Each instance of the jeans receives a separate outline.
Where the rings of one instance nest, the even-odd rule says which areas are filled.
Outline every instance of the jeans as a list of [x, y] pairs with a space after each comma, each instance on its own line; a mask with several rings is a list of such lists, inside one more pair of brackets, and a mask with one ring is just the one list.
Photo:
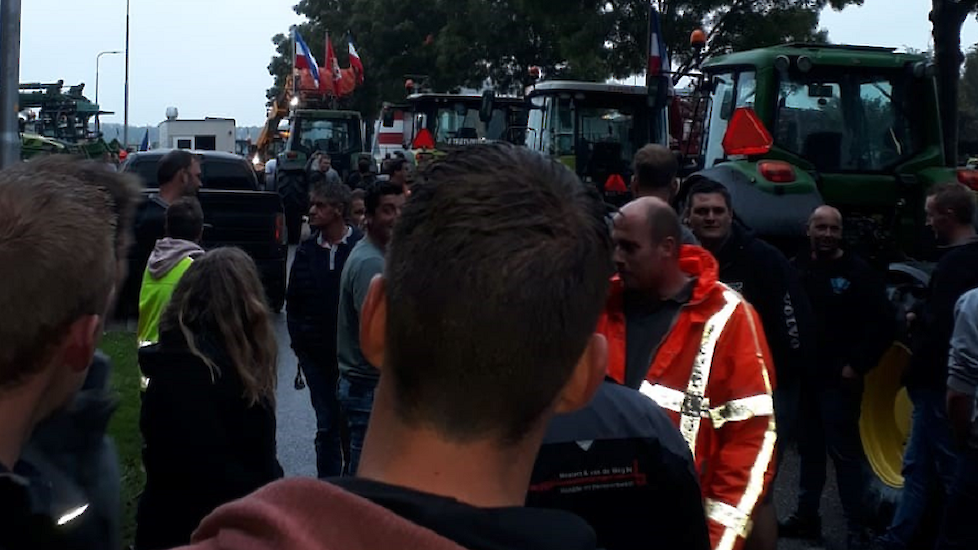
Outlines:
[[801, 423], [799, 437], [800, 469], [799, 491], [797, 516], [811, 518], [818, 516], [820, 502], [826, 479], [827, 456], [831, 458], [835, 466], [839, 496], [850, 533], [859, 533], [866, 528], [866, 492], [869, 476], [859, 431], [862, 391], [862, 381], [843, 381], [841, 387], [827, 387], [801, 394], [802, 413], [799, 419]]
[[338, 368], [335, 359], [331, 362], [313, 358], [307, 354], [299, 353], [299, 366], [305, 376], [309, 391], [311, 403], [316, 415], [317, 429], [315, 439], [318, 478], [334, 477], [341, 475], [344, 469], [344, 456], [349, 454], [349, 445], [346, 422], [337, 397]]
[[949, 492], [937, 546], [937, 550], [973, 550], [978, 548], [978, 526], [975, 522], [975, 511], [978, 507], [978, 450], [972, 449], [960, 458], [953, 486]]
[[376, 383], [353, 379], [341, 376], [338, 387], [338, 396], [347, 420], [350, 437], [350, 452], [345, 475], [352, 476], [356, 473], [373, 402]]
[[926, 388], [910, 388], [909, 392], [913, 407], [911, 435], [905, 452], [903, 466], [904, 486], [900, 502], [890, 526], [880, 541], [885, 548], [902, 550], [907, 547], [915, 533], [928, 506], [928, 491], [933, 482], [939, 481], [946, 495], [950, 493], [954, 483], [954, 476], [958, 466], [959, 456], [953, 442], [945, 407], [945, 391]]

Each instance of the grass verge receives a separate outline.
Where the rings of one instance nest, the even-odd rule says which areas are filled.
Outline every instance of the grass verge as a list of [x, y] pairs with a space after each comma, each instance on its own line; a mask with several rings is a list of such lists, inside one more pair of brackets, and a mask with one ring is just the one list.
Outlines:
[[105, 335], [99, 348], [112, 359], [112, 385], [120, 400], [119, 406], [109, 425], [109, 433], [114, 440], [118, 450], [121, 474], [122, 534], [123, 548], [127, 548], [133, 543], [135, 532], [135, 519], [138, 497], [144, 486], [145, 478], [141, 461], [141, 452], [142, 442], [139, 427], [140, 399], [140, 382], [137, 361], [137, 347], [134, 333], [122, 331], [109, 331]]

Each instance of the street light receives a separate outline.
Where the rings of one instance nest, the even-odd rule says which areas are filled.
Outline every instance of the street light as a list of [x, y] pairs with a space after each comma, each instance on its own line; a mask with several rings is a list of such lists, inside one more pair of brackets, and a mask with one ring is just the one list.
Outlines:
[[123, 133], [124, 137], [123, 144], [123, 148], [128, 148], [129, 102], [129, 54], [130, 32], [130, 1], [126, 0], [126, 28], [125, 51], [125, 63], [124, 108], [124, 126]]
[[[99, 64], [101, 56], [105, 55], [120, 54], [123, 52], [121, 51], [104, 51], [97, 54], [96, 67], [95, 94], [95, 102], [97, 106], [98, 104], [99, 78]], [[100, 131], [100, 125], [99, 118], [98, 114], [96, 114], [96, 132]]]

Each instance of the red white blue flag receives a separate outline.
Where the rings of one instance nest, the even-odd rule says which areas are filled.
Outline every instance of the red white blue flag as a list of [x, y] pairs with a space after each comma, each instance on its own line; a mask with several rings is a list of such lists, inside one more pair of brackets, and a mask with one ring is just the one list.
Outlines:
[[647, 77], [655, 77], [660, 76], [665, 68], [667, 69], [668, 59], [662, 32], [661, 25], [660, 16], [657, 9], [650, 2], [649, 27], [649, 39]]
[[317, 90], [320, 86], [320, 81], [319, 68], [318, 64], [310, 50], [299, 34], [297, 30], [294, 32], [295, 54], [295, 67], [298, 69], [308, 69], [314, 81], [315, 86]]

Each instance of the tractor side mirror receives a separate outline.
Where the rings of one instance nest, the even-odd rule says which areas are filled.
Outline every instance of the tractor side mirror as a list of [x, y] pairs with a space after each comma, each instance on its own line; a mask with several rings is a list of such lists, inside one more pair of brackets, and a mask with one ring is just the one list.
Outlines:
[[483, 123], [487, 123], [491, 120], [494, 109], [495, 93], [491, 90], [485, 90], [482, 95], [479, 113], [479, 118]]

